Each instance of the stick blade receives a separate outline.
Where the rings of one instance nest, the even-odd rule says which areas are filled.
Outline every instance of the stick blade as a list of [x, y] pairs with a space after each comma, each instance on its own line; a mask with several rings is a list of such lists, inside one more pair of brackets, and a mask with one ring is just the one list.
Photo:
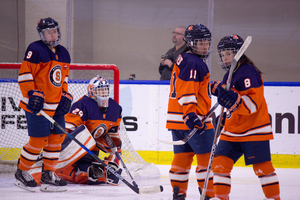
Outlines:
[[139, 188], [139, 194], [148, 194], [159, 193], [163, 191], [163, 186], [159, 185], [161, 186], [156, 186], [145, 188]]
[[183, 140], [173, 141], [168, 141], [157, 139], [158, 141], [166, 144], [175, 145], [182, 145], [186, 143], [187, 142], [181, 141]]

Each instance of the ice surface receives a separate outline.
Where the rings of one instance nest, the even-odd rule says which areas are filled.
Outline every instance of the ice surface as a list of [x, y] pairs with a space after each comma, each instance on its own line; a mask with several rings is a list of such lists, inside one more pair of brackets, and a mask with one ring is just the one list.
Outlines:
[[[26, 191], [14, 186], [14, 173], [0, 173], [0, 199], [3, 200], [81, 200], [148, 200], [172, 200], [172, 191], [169, 180], [168, 173], [170, 166], [166, 165], [158, 165], [161, 172], [161, 177], [154, 179], [135, 179], [140, 188], [158, 185], [162, 185], [164, 189], [163, 193], [138, 195], [134, 192], [122, 182], [119, 186], [93, 186], [74, 184], [67, 184], [68, 191], [59, 193], [47, 193], [39, 191], [37, 186], [37, 192], [33, 193]], [[232, 187], [230, 196], [230, 200], [262, 200], [264, 197], [259, 180], [255, 175], [251, 167], [234, 167], [232, 174]], [[300, 199], [300, 169], [287, 169], [279, 168], [275, 170], [279, 177], [281, 193], [281, 200], [293, 200]], [[188, 191], [187, 200], [196, 200], [200, 199], [193, 167], [191, 171]]]

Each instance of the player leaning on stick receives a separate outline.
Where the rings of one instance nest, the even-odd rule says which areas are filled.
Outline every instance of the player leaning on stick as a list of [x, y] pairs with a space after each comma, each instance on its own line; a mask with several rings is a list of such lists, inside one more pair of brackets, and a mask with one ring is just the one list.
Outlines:
[[[110, 156], [104, 159], [107, 164], [121, 175], [122, 170], [118, 166], [119, 162], [116, 156], [113, 152], [114, 150], [105, 142], [105, 137], [110, 137], [113, 141], [117, 148], [116, 150], [121, 154], [121, 142], [119, 134], [119, 128], [122, 117], [122, 108], [116, 101], [109, 97], [110, 92], [109, 90], [110, 84], [105, 78], [98, 76], [90, 80], [87, 90], [89, 95], [85, 95], [72, 105], [69, 113], [65, 116], [66, 124], [66, 128], [69, 133], [82, 124], [85, 125], [92, 135], [96, 142], [96, 147], [92, 150], [94, 154], [98, 155], [100, 150], [106, 153], [110, 153]], [[117, 178], [100, 163], [97, 162], [90, 154], [86, 154], [75, 163], [71, 163], [65, 167], [56, 171], [59, 177], [67, 181], [85, 184], [104, 184], [119, 185], [119, 179]], [[71, 139], [67, 137], [62, 146], [68, 145]], [[65, 157], [71, 157], [71, 155]]]
[[[216, 197], [222, 200], [228, 200], [231, 186], [231, 181], [230, 174], [234, 164], [243, 154], [246, 166], [252, 164], [254, 173], [259, 177], [264, 194], [269, 199], [280, 200], [279, 182], [271, 161], [269, 140], [273, 139], [273, 136], [266, 102], [264, 96], [264, 87], [261, 72], [246, 55], [242, 55], [236, 66], [232, 77], [231, 88], [229, 91], [225, 90], [221, 82], [214, 82], [211, 84], [212, 94], [218, 97], [218, 103], [227, 109], [227, 113], [224, 125], [212, 164], [212, 168], [214, 173], [214, 189]], [[219, 63], [223, 69], [228, 72], [224, 75], [223, 82], [226, 82], [233, 57], [241, 47], [244, 41], [239, 35], [230, 35], [221, 39], [218, 45], [218, 53]]]
[[[190, 169], [195, 155], [197, 160], [196, 175], [199, 188], [203, 188], [203, 184], [205, 179], [212, 145], [214, 137], [214, 132], [210, 117], [204, 124], [199, 120], [207, 114], [211, 107], [211, 101], [208, 90], [210, 75], [209, 69], [204, 61], [209, 55], [212, 49], [211, 42], [211, 33], [203, 24], [189, 25], [186, 30], [184, 39], [188, 46], [184, 53], [180, 54], [175, 62], [171, 77], [167, 119], [167, 128], [172, 131], [173, 142], [182, 139], [190, 133], [195, 127], [199, 129], [197, 133], [184, 145], [173, 145], [174, 156], [169, 174], [172, 187], [173, 187], [173, 200], [184, 200], [187, 193]], [[214, 196], [212, 181], [211, 176], [208, 186], [206, 199]]]
[[26, 51], [25, 57], [22, 63], [18, 79], [19, 84], [23, 97], [20, 102], [20, 107], [24, 109], [27, 121], [29, 141], [23, 148], [19, 159], [17, 172], [14, 174], [17, 180], [15, 184], [20, 187], [34, 192], [34, 188], [37, 184], [30, 174], [27, 172], [35, 162], [40, 152], [43, 150], [43, 167], [41, 179], [42, 185], [40, 189], [43, 191], [65, 191], [67, 187], [64, 187], [67, 183], [56, 176], [54, 172], [56, 167], [64, 136], [63, 132], [57, 128], [51, 125], [49, 121], [43, 116], [38, 114], [42, 109], [63, 127], [65, 127], [64, 115], [68, 112], [72, 101], [72, 95], [68, 93], [68, 80], [70, 61], [70, 56], [67, 50], [59, 44], [61, 37], [59, 25], [53, 18], [45, 18], [38, 21], [37, 30], [41, 39], [30, 44]]

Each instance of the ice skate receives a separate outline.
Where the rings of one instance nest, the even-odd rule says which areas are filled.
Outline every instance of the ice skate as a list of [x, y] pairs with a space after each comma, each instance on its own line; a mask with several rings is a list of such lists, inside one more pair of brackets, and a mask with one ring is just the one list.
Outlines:
[[43, 170], [42, 172], [41, 181], [41, 185], [40, 190], [44, 192], [63, 192], [67, 191], [66, 184], [67, 186], [67, 182], [61, 179], [53, 172], [49, 170]]
[[173, 188], [174, 193], [173, 194], [173, 200], [185, 200], [185, 195], [183, 194], [179, 194], [179, 189], [180, 191], [179, 187], [175, 186]]
[[26, 171], [23, 171], [18, 168], [15, 174], [15, 176], [16, 180], [14, 184], [16, 185], [16, 186], [31, 192], [35, 192], [37, 184], [33, 177]]

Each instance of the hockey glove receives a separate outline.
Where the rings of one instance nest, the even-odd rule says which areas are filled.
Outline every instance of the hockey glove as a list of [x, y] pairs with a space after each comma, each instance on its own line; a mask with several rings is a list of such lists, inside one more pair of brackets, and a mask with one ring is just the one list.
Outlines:
[[[93, 162], [90, 167], [89, 166], [87, 171], [88, 175], [88, 184], [91, 185], [106, 184], [115, 185], [119, 185], [119, 181], [121, 181], [111, 172], [101, 163], [95, 162]], [[107, 165], [120, 175], [121, 175], [122, 171], [122, 169], [118, 167], [118, 165], [114, 162], [108, 162]]]
[[42, 109], [44, 105], [44, 98], [45, 96], [43, 92], [36, 90], [30, 90], [28, 93], [29, 98], [28, 105], [25, 107], [29, 110], [34, 114], [35, 114], [39, 113]]
[[[220, 127], [220, 130], [222, 130], [225, 124], [226, 113], [224, 111], [223, 115]], [[218, 124], [218, 120], [219, 122], [220, 115], [218, 115], [215, 121], [215, 128]]]
[[218, 96], [218, 90], [217, 89], [218, 85], [222, 85], [222, 82], [220, 81], [213, 81], [210, 85], [210, 90], [212, 95], [217, 96]]
[[[106, 175], [107, 183], [111, 185], [115, 185], [115, 186], [119, 185], [120, 179], [117, 178], [113, 173], [106, 169]], [[112, 161], [108, 162], [108, 166], [115, 170], [120, 176], [122, 172], [122, 169], [118, 167], [118, 165], [114, 162], [110, 162]]]
[[219, 86], [217, 87], [219, 95], [218, 96], [218, 103], [224, 107], [228, 109], [228, 111], [233, 112], [238, 108], [242, 101], [241, 96], [237, 93], [234, 91], [230, 90], [228, 91], [224, 89], [221, 85], [217, 85]]
[[105, 166], [100, 163], [96, 162], [92, 162], [91, 166], [89, 166], [87, 170], [88, 176], [88, 180], [94, 182], [98, 181], [99, 178], [103, 178], [104, 176]]
[[185, 124], [188, 126], [191, 131], [193, 128], [197, 128], [200, 130], [198, 131], [197, 132], [197, 133], [202, 134], [206, 128], [206, 125], [202, 123], [200, 119], [196, 114], [192, 112], [193, 113], [188, 113], [184, 119]]
[[66, 115], [69, 111], [71, 106], [71, 104], [73, 100], [73, 96], [71, 94], [64, 91], [62, 92], [62, 96], [59, 104], [57, 108], [54, 116], [58, 117]]

